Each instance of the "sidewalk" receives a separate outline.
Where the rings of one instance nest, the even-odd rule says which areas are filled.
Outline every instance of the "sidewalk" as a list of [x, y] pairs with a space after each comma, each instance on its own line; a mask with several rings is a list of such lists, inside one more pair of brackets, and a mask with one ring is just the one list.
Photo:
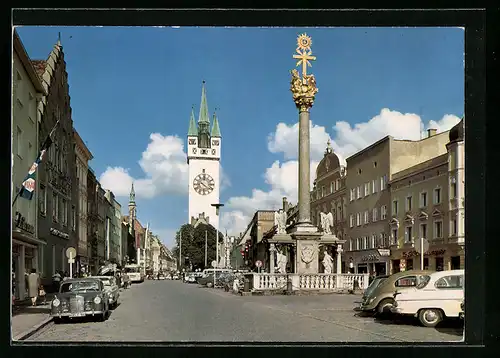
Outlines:
[[16, 303], [12, 310], [12, 318], [11, 323], [12, 335], [12, 339], [18, 339], [30, 332], [30, 331], [38, 329], [42, 325], [50, 320], [50, 304], [53, 294], [47, 294], [46, 303], [45, 305], [39, 303], [36, 307], [32, 307], [30, 299]]

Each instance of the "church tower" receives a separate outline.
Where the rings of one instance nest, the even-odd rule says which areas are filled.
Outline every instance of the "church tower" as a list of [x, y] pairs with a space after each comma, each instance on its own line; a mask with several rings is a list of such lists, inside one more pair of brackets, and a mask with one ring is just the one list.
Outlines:
[[137, 218], [137, 209], [135, 201], [135, 194], [134, 187], [133, 183], [132, 183], [128, 206], [129, 210], [129, 222], [130, 228], [134, 228], [134, 222]]
[[197, 125], [195, 121], [194, 107], [191, 112], [187, 138], [188, 142], [187, 149], [187, 161], [189, 169], [189, 197], [188, 222], [191, 223], [202, 216], [215, 228], [217, 224], [215, 207], [210, 206], [219, 202], [220, 176], [221, 136], [218, 120], [215, 113], [213, 114], [212, 127], [210, 121], [206, 93], [205, 82], [203, 80], [201, 101]]

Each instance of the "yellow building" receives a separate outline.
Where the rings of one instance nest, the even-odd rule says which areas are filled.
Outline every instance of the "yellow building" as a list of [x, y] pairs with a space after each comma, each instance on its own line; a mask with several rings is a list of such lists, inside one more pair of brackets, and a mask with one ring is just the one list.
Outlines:
[[393, 174], [392, 179], [389, 184], [391, 195], [391, 219], [389, 224], [391, 232], [391, 272], [420, 268], [420, 256], [414, 248], [415, 238], [425, 238], [429, 243], [429, 248], [424, 257], [423, 264], [424, 268], [432, 270], [464, 269], [464, 254], [465, 236], [464, 232], [465, 212], [465, 159], [464, 118], [448, 133], [449, 142], [444, 146], [446, 153]]

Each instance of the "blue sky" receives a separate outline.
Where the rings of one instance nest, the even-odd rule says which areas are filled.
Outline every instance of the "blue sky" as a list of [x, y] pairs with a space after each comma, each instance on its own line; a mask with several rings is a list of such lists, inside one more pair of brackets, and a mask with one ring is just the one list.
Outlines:
[[91, 166], [106, 185], [115, 192], [126, 214], [128, 199], [127, 195], [132, 179], [137, 181], [138, 217], [145, 226], [147, 221], [170, 247], [175, 229], [187, 221], [187, 201], [185, 175], [186, 161], [183, 153], [191, 108], [199, 109], [202, 79], [206, 81], [209, 110], [213, 112], [216, 106], [223, 138], [222, 165], [225, 174], [221, 202], [226, 203], [221, 225], [236, 233], [243, 229], [255, 209], [270, 209], [278, 207], [284, 195], [296, 201], [297, 112], [289, 92], [290, 71], [295, 65], [296, 35], [305, 32], [313, 38], [312, 51], [317, 58], [310, 71], [315, 74], [319, 89], [312, 112], [311, 148], [313, 167], [320, 158], [328, 138], [332, 138], [334, 149], [345, 157], [388, 134], [407, 139], [419, 139], [421, 130], [430, 127], [445, 131], [455, 124], [464, 111], [464, 30], [457, 28], [233, 28], [21, 27], [18, 31], [31, 59], [46, 59], [60, 33], [67, 64], [74, 125], [94, 155]]

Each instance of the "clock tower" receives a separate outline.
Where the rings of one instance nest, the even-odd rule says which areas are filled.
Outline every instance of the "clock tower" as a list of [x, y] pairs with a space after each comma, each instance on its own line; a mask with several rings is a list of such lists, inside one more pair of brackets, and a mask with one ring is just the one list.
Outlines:
[[200, 109], [197, 124], [195, 121], [194, 108], [192, 109], [187, 138], [187, 158], [189, 177], [189, 197], [188, 222], [192, 223], [194, 219], [198, 219], [203, 216], [212, 226], [217, 228], [216, 209], [211, 204], [219, 204], [220, 174], [221, 138], [218, 120], [215, 113], [213, 114], [212, 125], [210, 121], [206, 94], [205, 81], [203, 81]]

